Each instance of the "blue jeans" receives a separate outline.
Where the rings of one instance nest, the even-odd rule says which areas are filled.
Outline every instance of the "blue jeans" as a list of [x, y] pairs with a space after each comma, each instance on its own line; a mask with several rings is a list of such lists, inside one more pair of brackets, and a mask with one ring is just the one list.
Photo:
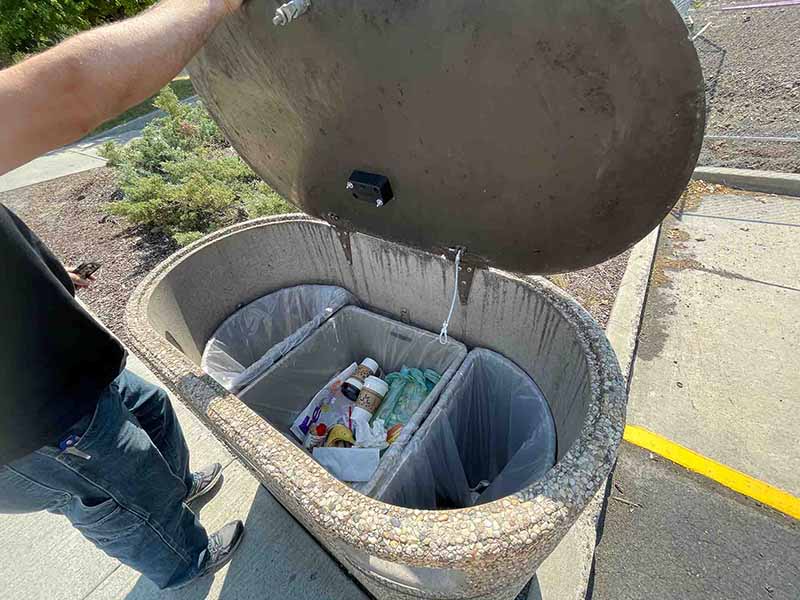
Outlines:
[[125, 370], [101, 395], [95, 413], [82, 419], [64, 435], [77, 434], [81, 439], [74, 447], [78, 452], [62, 452], [58, 447], [59, 440], [5, 466], [0, 466], [0, 513], [24, 513], [44, 510], [65, 515], [80, 532], [106, 553], [142, 573], [162, 589], [180, 585], [194, 578], [200, 571], [206, 558], [207, 534], [193, 513], [183, 502], [191, 485], [188, 448], [166, 392]]

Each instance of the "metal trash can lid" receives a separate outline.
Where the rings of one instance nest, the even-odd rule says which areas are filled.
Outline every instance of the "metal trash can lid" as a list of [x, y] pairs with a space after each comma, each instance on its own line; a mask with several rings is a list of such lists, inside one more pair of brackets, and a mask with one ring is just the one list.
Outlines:
[[704, 83], [698, 58], [680, 15], [668, 0], [536, 0], [407, 2], [315, 0], [307, 13], [283, 28], [272, 27], [273, 2], [254, 0], [218, 28], [190, 67], [194, 85], [234, 147], [264, 180], [305, 212], [359, 231], [436, 252], [463, 246], [473, 262], [524, 273], [556, 273], [597, 264], [629, 248], [653, 229], [676, 203], [696, 164], [704, 129]]

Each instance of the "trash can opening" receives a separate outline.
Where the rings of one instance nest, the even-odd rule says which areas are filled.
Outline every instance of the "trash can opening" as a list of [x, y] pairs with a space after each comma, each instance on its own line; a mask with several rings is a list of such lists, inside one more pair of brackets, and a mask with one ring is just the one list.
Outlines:
[[346, 305], [358, 305], [357, 299], [345, 289], [336, 286], [308, 284], [282, 289], [262, 297], [241, 308], [227, 318], [217, 329], [208, 342], [202, 355], [201, 368], [229, 391], [237, 393], [243, 390], [283, 356], [301, 343], [323, 323]]
[[464, 508], [497, 500], [521, 490], [539, 479], [556, 463], [556, 434], [554, 422], [546, 400], [535, 382], [515, 364], [500, 355], [485, 349], [476, 349], [469, 354], [425, 423], [405, 449], [395, 473], [378, 491], [377, 497], [385, 502], [410, 508], [442, 510]]
[[[369, 357], [377, 363], [390, 388], [384, 407], [391, 409], [386, 416], [379, 408], [374, 417], [384, 419], [387, 424], [398, 425], [400, 433], [381, 454], [380, 465], [368, 482], [353, 487], [370, 496], [374, 486], [387, 474], [394, 471], [393, 465], [407, 442], [422, 423], [467, 354], [466, 346], [452, 339], [444, 345], [439, 342], [438, 335], [353, 306], [347, 306], [320, 327], [301, 344], [276, 363], [239, 395], [241, 400], [295, 443], [299, 441], [292, 429], [304, 411], [309, 409], [309, 403], [318, 396], [344, 369]], [[395, 385], [395, 381], [414, 374], [430, 373], [430, 379], [422, 378], [422, 394], [412, 397], [402, 394], [396, 394], [391, 390], [413, 386]], [[328, 404], [320, 407], [320, 411], [334, 408]], [[349, 426], [349, 418], [341, 422]]]

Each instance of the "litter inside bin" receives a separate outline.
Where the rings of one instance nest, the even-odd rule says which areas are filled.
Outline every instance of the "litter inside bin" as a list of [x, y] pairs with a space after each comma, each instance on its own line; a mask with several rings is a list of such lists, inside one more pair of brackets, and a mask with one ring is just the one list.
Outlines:
[[[432, 375], [427, 385], [433, 385], [399, 434], [384, 427], [386, 436], [395, 443], [384, 449], [376, 448], [381, 454], [378, 469], [368, 483], [354, 487], [368, 496], [386, 475], [394, 471], [394, 464], [408, 441], [421, 424], [467, 353], [463, 344], [453, 340], [444, 345], [439, 342], [438, 335], [353, 306], [346, 306], [293, 350], [276, 363], [239, 394], [239, 398], [253, 410], [297, 443], [303, 446], [305, 432], [299, 429], [305, 418], [320, 408], [314, 401], [334, 392], [336, 401], [329, 411], [341, 414], [353, 407], [351, 422], [357, 422], [360, 409], [369, 423], [372, 437], [376, 435], [376, 421], [367, 410], [360, 408], [341, 393], [341, 385], [353, 376], [360, 363], [368, 356], [386, 373], [401, 373], [404, 367], [423, 368], [442, 375], [436, 384]], [[324, 420], [326, 426], [351, 423], [341, 419], [335, 422]], [[358, 443], [359, 433], [356, 425], [352, 431]], [[386, 402], [387, 393], [378, 408]]]
[[445, 509], [462, 508], [493, 501], [514, 493], [538, 480], [556, 463], [556, 434], [554, 422], [545, 398], [533, 380], [512, 362], [491, 351], [477, 348], [470, 353], [424, 424], [404, 450], [397, 469], [377, 490], [376, 497], [388, 503], [416, 509]]
[[387, 396], [375, 415], [375, 419], [382, 419], [388, 429], [400, 424], [401, 428], [406, 424], [441, 378], [440, 374], [430, 369], [423, 370], [404, 366], [400, 372], [391, 373], [385, 378], [390, 387]]
[[380, 451], [375, 448], [351, 448], [347, 449], [335, 448], [318, 448], [313, 449], [313, 457], [333, 475], [343, 481], [355, 483], [368, 482], [377, 470], [380, 458]]
[[201, 362], [201, 368], [229, 391], [237, 393], [245, 388], [283, 356], [301, 343], [323, 323], [347, 304], [359, 304], [354, 296], [341, 287], [320, 285], [302, 285], [280, 290], [265, 296], [245, 306], [226, 319], [219, 327], [206, 345]]
[[337, 374], [321, 389], [316, 393], [306, 407], [297, 417], [291, 427], [291, 431], [301, 442], [305, 441], [312, 428], [321, 424], [330, 429], [337, 424], [349, 424], [355, 403], [342, 394], [342, 384], [355, 372], [356, 364], [354, 363], [347, 368]]
[[[344, 386], [358, 376], [353, 374], [362, 367], [354, 363], [330, 380], [313, 398], [292, 424], [291, 430], [307, 450], [336, 477], [346, 482], [366, 482], [373, 476], [378, 467], [380, 452], [389, 446], [389, 437], [383, 419], [373, 413], [375, 408], [381, 406], [390, 389], [389, 383], [372, 375], [366, 376], [364, 387], [355, 403], [344, 395]], [[397, 439], [399, 428], [407, 424], [442, 377], [434, 370], [410, 369], [404, 366], [400, 372], [390, 374], [386, 379], [392, 381], [393, 391], [392, 404], [386, 412], [393, 420], [392, 443]], [[378, 364], [373, 361], [371, 372], [379, 372]], [[335, 448], [335, 453], [326, 450]], [[359, 452], [368, 449], [372, 452]]]

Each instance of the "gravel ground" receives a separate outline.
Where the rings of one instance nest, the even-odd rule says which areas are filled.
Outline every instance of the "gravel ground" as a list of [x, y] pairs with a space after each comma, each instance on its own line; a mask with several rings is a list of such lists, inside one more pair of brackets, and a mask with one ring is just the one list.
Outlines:
[[565, 274], [550, 276], [549, 279], [576, 298], [581, 305], [594, 317], [604, 329], [607, 325], [610, 313], [630, 256], [630, 249], [614, 258], [593, 267]]
[[[766, 8], [750, 10], [720, 11], [721, 7], [743, 3], [726, 0], [712, 0], [699, 3], [701, 8], [690, 11], [696, 33], [710, 22], [711, 26], [695, 43], [703, 68], [707, 87], [708, 110], [707, 135], [793, 137], [800, 139], [800, 7]], [[800, 143], [774, 143], [706, 140], [700, 159], [701, 165], [764, 169], [800, 173]]]
[[[123, 323], [125, 306], [131, 293], [148, 272], [178, 247], [166, 236], [144, 234], [140, 229], [132, 228], [121, 218], [107, 216], [106, 205], [118, 197], [113, 170], [101, 168], [29, 187], [0, 194], [0, 201], [13, 210], [44, 240], [66, 265], [76, 265], [85, 261], [96, 261], [104, 264], [92, 289], [79, 292], [79, 296], [100, 319], [124, 342], [128, 342]], [[574, 296], [605, 327], [628, 259], [628, 252], [599, 266], [550, 278]]]

